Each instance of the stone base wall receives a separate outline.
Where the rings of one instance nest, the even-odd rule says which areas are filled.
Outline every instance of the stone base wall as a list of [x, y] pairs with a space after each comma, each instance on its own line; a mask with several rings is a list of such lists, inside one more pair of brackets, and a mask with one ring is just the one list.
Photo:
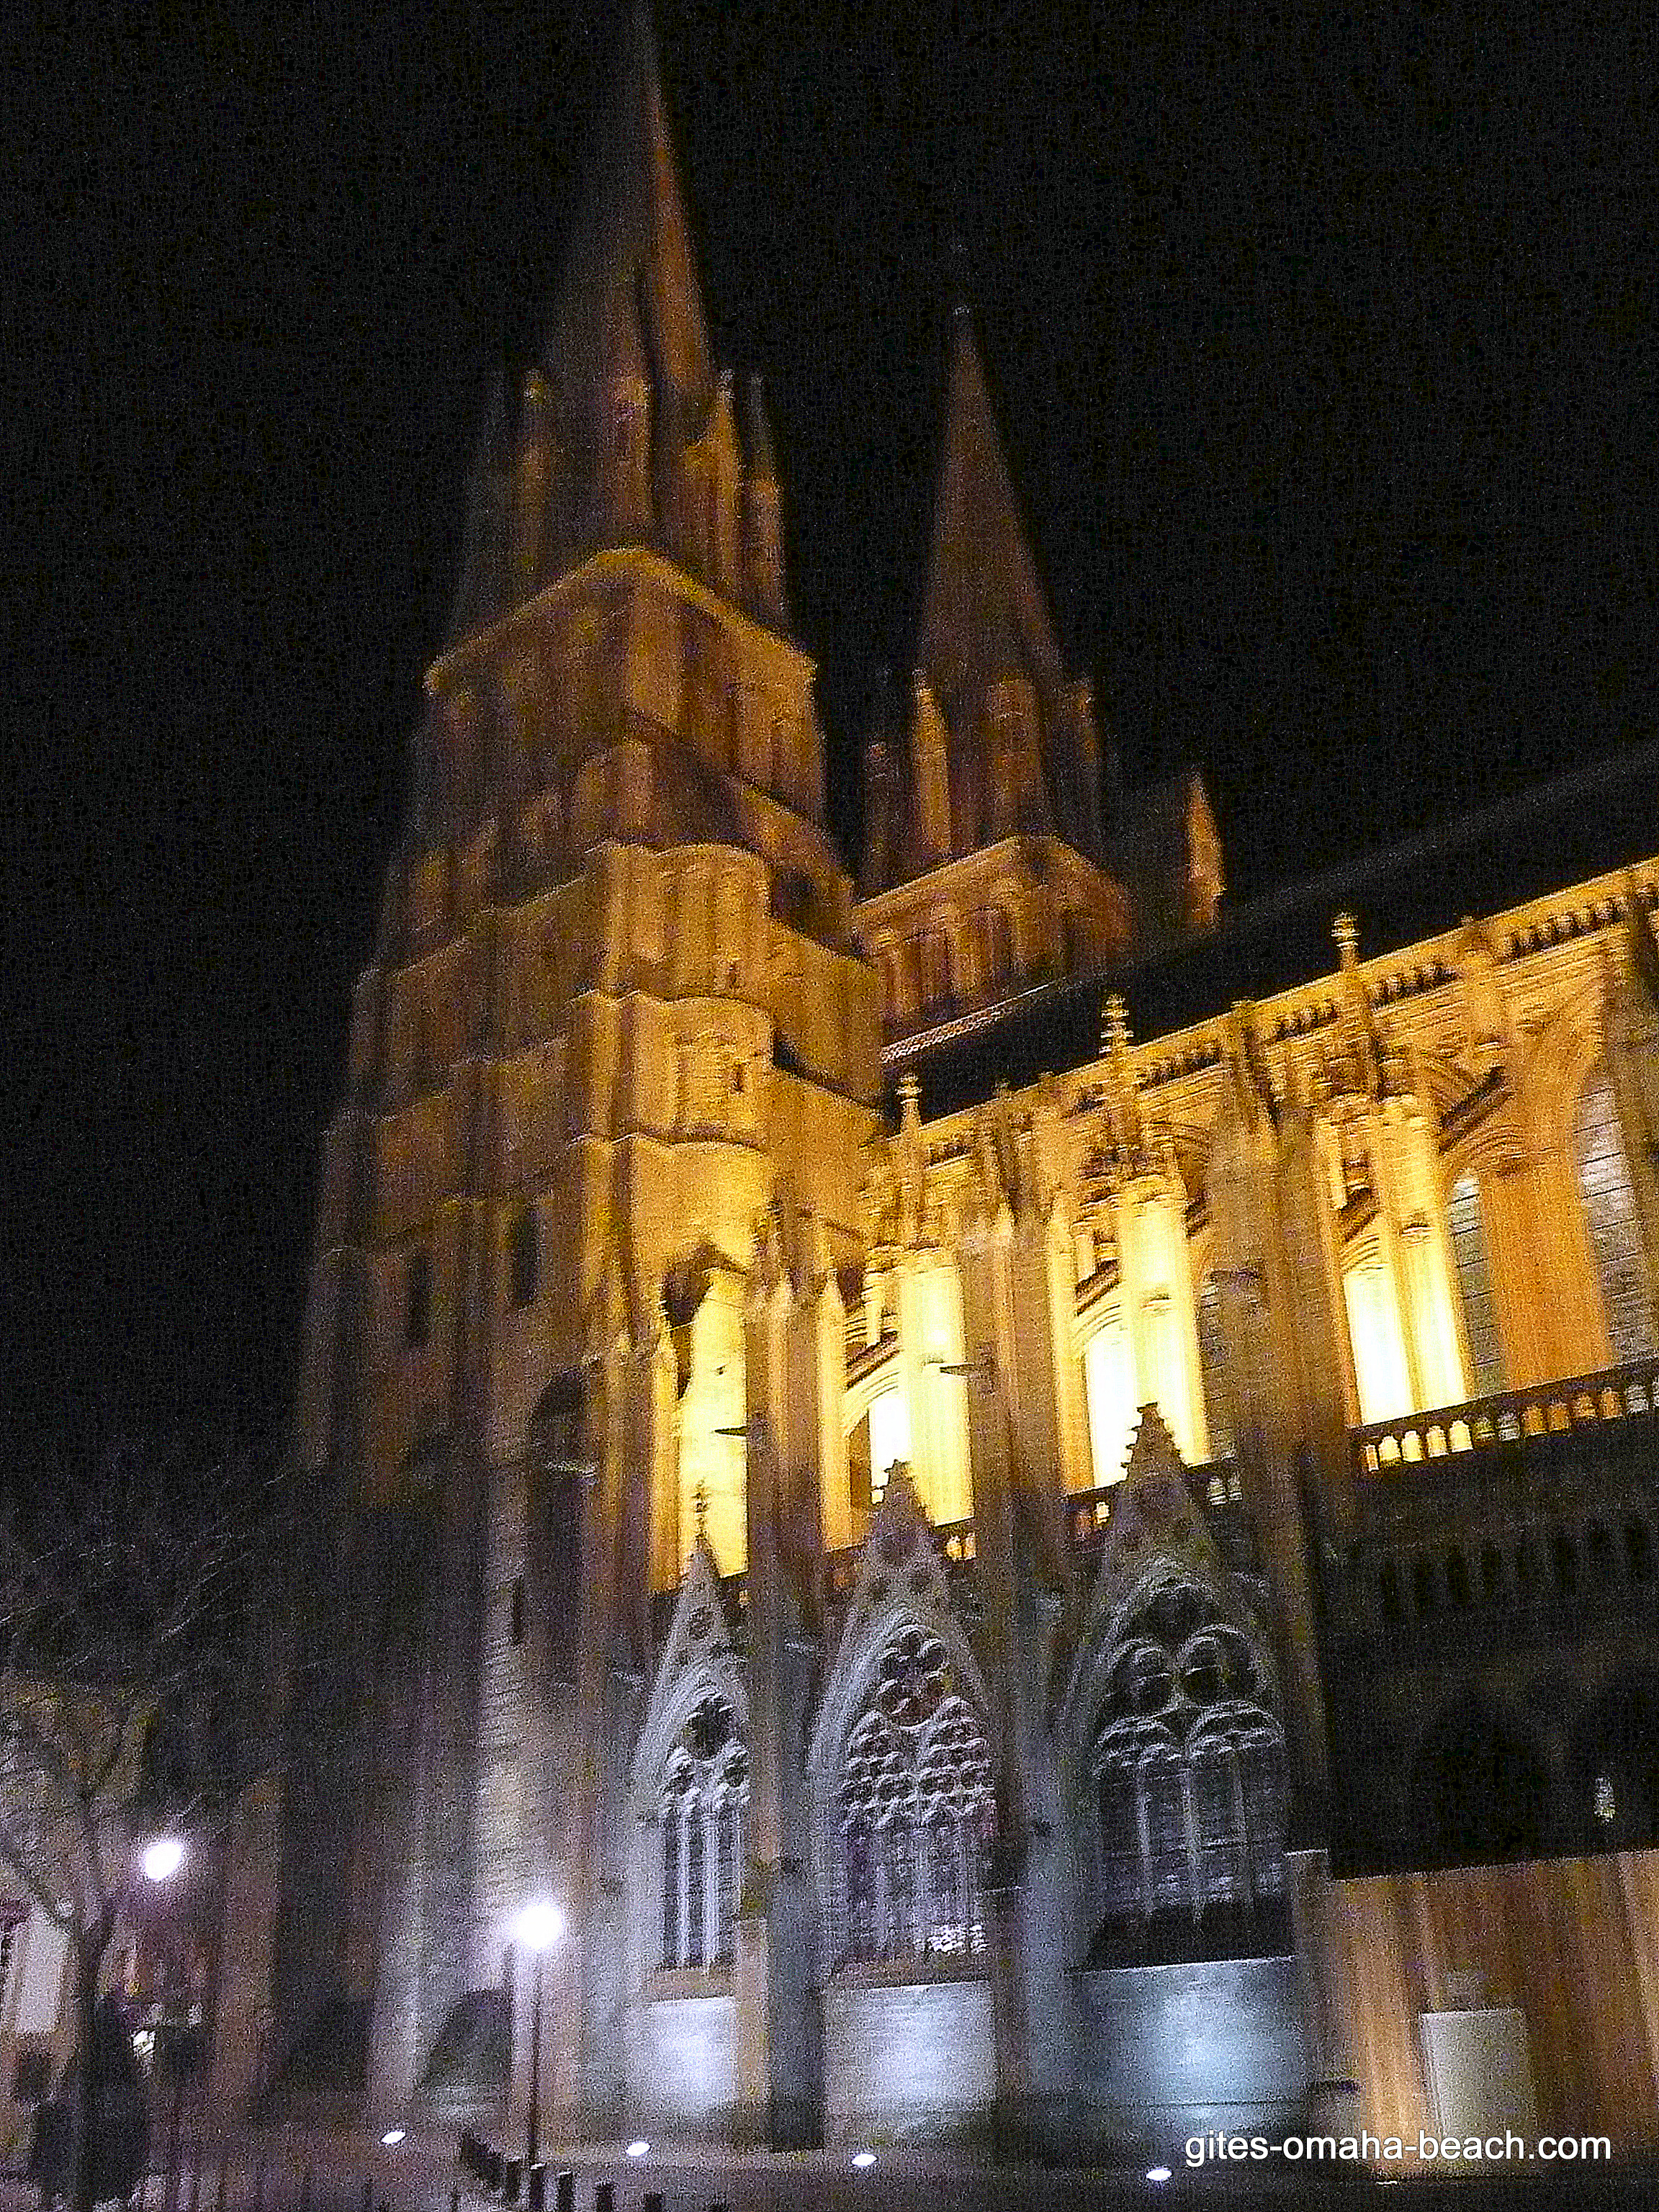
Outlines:
[[989, 2128], [995, 2087], [995, 2047], [989, 1981], [964, 1979], [932, 1984], [873, 1986], [832, 1985], [824, 1994], [825, 2136], [828, 2141], [933, 2139], [984, 2132]]
[[642, 2007], [629, 2121], [645, 2134], [725, 2136], [731, 2131], [734, 2116], [735, 2000], [729, 1993], [703, 1996], [647, 1998]]
[[1079, 2131], [1134, 2142], [1175, 2166], [1184, 2139], [1212, 2130], [1247, 2133], [1279, 2130], [1300, 2114], [1309, 2077], [1294, 1956], [1086, 1971], [1077, 1975], [1081, 2026], [1076, 2123]]

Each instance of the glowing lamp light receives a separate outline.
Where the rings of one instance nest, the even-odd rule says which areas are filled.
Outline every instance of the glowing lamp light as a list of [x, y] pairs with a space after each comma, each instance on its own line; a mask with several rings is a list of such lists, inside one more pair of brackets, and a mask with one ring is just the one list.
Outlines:
[[145, 1877], [153, 1883], [161, 1883], [168, 1880], [178, 1871], [185, 1858], [185, 1848], [181, 1840], [175, 1836], [165, 1835], [155, 1838], [149, 1845], [143, 1855], [142, 1866]]
[[1147, 2170], [1146, 2178], [1151, 2183], [1161, 2185], [1169, 2182], [1172, 2177], [1172, 2171], [1168, 2166], [1153, 2166]]
[[863, 2149], [854, 2154], [851, 2162], [854, 2167], [862, 2170], [871, 2168], [875, 2164], [875, 2154], [868, 2149]]
[[564, 1933], [565, 1921], [563, 1912], [558, 1905], [550, 1901], [537, 1901], [526, 1905], [517, 1916], [514, 1929], [519, 1941], [532, 1951], [539, 1954], [552, 1948]]
[[405, 2138], [405, 2130], [400, 2126], [395, 2126], [386, 2130], [380, 2139], [382, 2144], [386, 2147], [395, 2147]]
[[641, 2138], [635, 2138], [626, 2146], [626, 2155], [632, 2160], [641, 2160], [647, 2155], [650, 2148], [648, 2142]]

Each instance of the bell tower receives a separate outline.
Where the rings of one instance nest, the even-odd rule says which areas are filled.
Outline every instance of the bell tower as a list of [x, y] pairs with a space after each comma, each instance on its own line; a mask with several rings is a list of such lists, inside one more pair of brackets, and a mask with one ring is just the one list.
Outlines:
[[1107, 860], [1100, 745], [1089, 683], [1066, 676], [1007, 467], [971, 318], [963, 308], [956, 314], [942, 457], [908, 715], [874, 736], [866, 748], [865, 864], [858, 925], [884, 979], [884, 1022], [890, 1038], [927, 1030], [969, 1008], [994, 1005], [1024, 985], [1097, 968], [1126, 949], [1131, 934], [1131, 900]]
[[[652, 33], [636, 6], [538, 362], [490, 404], [473, 472], [464, 564], [448, 640], [427, 674], [404, 837], [388, 867], [375, 954], [356, 990], [347, 1094], [327, 1133], [298, 1406], [296, 1447], [334, 1532], [314, 1637], [332, 1717], [293, 1762], [276, 1966], [278, 2030], [290, 2046], [331, 2008], [368, 2038], [370, 2101], [393, 2106], [420, 2084], [456, 2010], [501, 1990], [514, 1911], [533, 1893], [556, 1895], [568, 1919], [544, 2104], [602, 2114], [622, 2079], [611, 2002], [615, 1757], [638, 1723], [628, 1703], [649, 1662], [651, 1594], [678, 1585], [700, 1523], [721, 1573], [743, 1567], [747, 1543], [743, 1285], [757, 1217], [777, 1198], [815, 1217], [833, 1268], [856, 1256], [860, 1163], [880, 1082], [875, 979], [853, 945], [850, 884], [825, 825], [823, 755], [809, 659], [790, 632], [776, 463], [757, 381], [742, 410], [712, 356]], [[362, 1634], [330, 1638], [343, 1611]]]

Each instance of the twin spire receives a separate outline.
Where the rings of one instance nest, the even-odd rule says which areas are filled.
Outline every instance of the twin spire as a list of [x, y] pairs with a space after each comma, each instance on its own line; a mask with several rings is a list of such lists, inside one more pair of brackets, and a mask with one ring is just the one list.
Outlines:
[[1102, 858], [1098, 744], [1088, 684], [1066, 678], [1028, 534], [1015, 495], [970, 316], [957, 308], [927, 576], [906, 731], [881, 731], [868, 747], [863, 890], [868, 896], [1014, 835], [1055, 835], [1091, 861]]
[[568, 416], [585, 410], [618, 373], [644, 374], [665, 405], [678, 413], [694, 435], [704, 428], [716, 386], [689, 225], [671, 140], [654, 38], [647, 9], [637, 0], [629, 9], [626, 51], [608, 112], [599, 129], [543, 351]]
[[957, 308], [944, 443], [916, 664], [951, 726], [960, 726], [975, 717], [988, 686], [999, 678], [1023, 676], [1042, 698], [1053, 699], [1065, 678], [1029, 540], [1017, 507], [969, 312]]
[[489, 412], [471, 487], [467, 548], [450, 635], [453, 641], [495, 620], [590, 553], [607, 546], [644, 545], [664, 553], [770, 626], [787, 629], [779, 492], [758, 378], [751, 379], [740, 434], [730, 379], [714, 369], [648, 9], [638, 0], [629, 9], [623, 62], [596, 138], [540, 357], [515, 394], [501, 386]]
[[[622, 65], [597, 137], [539, 359], [516, 391], [498, 390], [475, 468], [461, 582], [451, 625], [452, 643], [495, 621], [594, 551], [611, 546], [648, 546], [772, 627], [788, 629], [776, 468], [757, 380], [739, 427], [731, 382], [714, 365], [648, 9], [633, 0]], [[1098, 749], [1087, 684], [1067, 681], [1008, 470], [970, 319], [958, 311], [924, 609], [916, 652], [913, 728], [868, 780], [883, 825], [866, 846], [866, 890], [876, 890], [1016, 834], [1055, 835], [1092, 861], [1102, 857]]]

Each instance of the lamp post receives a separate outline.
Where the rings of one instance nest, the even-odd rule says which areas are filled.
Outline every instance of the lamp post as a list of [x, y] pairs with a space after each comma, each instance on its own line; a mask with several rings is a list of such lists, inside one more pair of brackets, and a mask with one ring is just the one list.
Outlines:
[[[176, 2204], [179, 2182], [182, 2108], [187, 2069], [185, 2061], [189, 2024], [177, 2025], [157, 2019], [156, 2058], [173, 2075], [168, 2146], [163, 2183], [163, 2208]], [[186, 1858], [184, 1843], [176, 1836], [163, 1832], [152, 1839], [142, 1853], [140, 1865], [146, 1881], [158, 1888], [174, 1878]]]
[[537, 2164], [539, 2158], [540, 2087], [544, 1954], [556, 1943], [564, 1930], [564, 1916], [559, 1905], [545, 1899], [528, 1903], [519, 1913], [514, 1927], [518, 1941], [534, 1958], [530, 2081], [526, 2132], [526, 2170]]

